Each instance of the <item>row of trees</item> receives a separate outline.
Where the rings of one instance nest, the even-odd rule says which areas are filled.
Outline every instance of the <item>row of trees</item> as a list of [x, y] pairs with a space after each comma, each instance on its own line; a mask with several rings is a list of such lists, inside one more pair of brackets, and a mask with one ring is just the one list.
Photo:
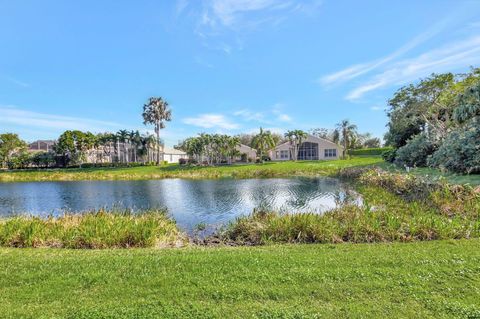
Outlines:
[[206, 161], [209, 165], [222, 163], [223, 162], [232, 163], [234, 158], [241, 155], [237, 148], [240, 144], [240, 140], [239, 137], [235, 137], [219, 134], [209, 134], [203, 133], [196, 137], [191, 137], [186, 139], [177, 145], [176, 148], [185, 151], [191, 158], [200, 163]]
[[[306, 132], [301, 130], [289, 130], [283, 136], [261, 128], [258, 134], [245, 134], [234, 136], [215, 134], [209, 134], [203, 133], [196, 137], [190, 137], [179, 143], [175, 148], [185, 151], [195, 162], [205, 162], [210, 165], [223, 162], [232, 163], [233, 159], [241, 155], [237, 148], [241, 143], [251, 147], [257, 151], [257, 160], [262, 161], [268, 158], [268, 153], [281, 143], [288, 142], [290, 146], [290, 159], [297, 160], [299, 150], [302, 144], [308, 137]], [[323, 129], [312, 130], [311, 134], [324, 138], [332, 140], [337, 143], [341, 142], [344, 147], [344, 158], [350, 148], [361, 139], [371, 147], [378, 147], [380, 143], [371, 143], [368, 140], [372, 140], [371, 135], [364, 135], [364, 137], [357, 133], [355, 125], [351, 124], [347, 119], [338, 124], [335, 130], [330, 131]]]
[[0, 159], [1, 167], [16, 168], [23, 168], [31, 166], [42, 167], [80, 165], [86, 162], [99, 163], [112, 163], [151, 162], [156, 160], [157, 138], [153, 135], [147, 134], [143, 135], [136, 131], [121, 130], [116, 133], [103, 133], [95, 135], [89, 132], [84, 132], [76, 130], [72, 131], [68, 130], [62, 133], [54, 145], [52, 150], [47, 152], [43, 151], [32, 153], [28, 152], [28, 145], [25, 141], [21, 140], [17, 134], [10, 133], [0, 134]]
[[121, 130], [116, 133], [108, 133], [94, 134], [77, 130], [67, 130], [57, 140], [52, 151], [47, 152], [27, 153], [28, 144], [19, 138], [17, 134], [7, 133], [0, 135], [0, 167], [19, 168], [28, 167], [32, 165], [39, 167], [47, 167], [57, 165], [67, 166], [72, 165], [80, 165], [87, 161], [95, 163], [99, 162], [103, 163], [107, 162], [114, 163], [145, 162], [156, 161], [157, 165], [161, 163], [162, 143], [160, 136], [160, 130], [166, 127], [164, 123], [171, 120], [171, 111], [167, 102], [161, 97], [152, 97], [144, 104], [142, 115], [145, 125], [154, 125], [155, 135], [147, 134], [143, 135], [138, 131]]
[[387, 159], [395, 162], [400, 165], [413, 166], [430, 166], [463, 173], [480, 173], [480, 69], [473, 69], [469, 72], [464, 74], [434, 74], [429, 77], [399, 89], [389, 101], [389, 115], [388, 131], [385, 137], [387, 144], [394, 147], [395, 151], [387, 155]]

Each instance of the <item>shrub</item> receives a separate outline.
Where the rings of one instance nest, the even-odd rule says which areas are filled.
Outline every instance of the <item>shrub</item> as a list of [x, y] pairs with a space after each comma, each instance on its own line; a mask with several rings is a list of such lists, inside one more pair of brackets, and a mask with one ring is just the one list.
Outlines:
[[429, 166], [436, 167], [459, 173], [480, 173], [480, 123], [477, 121], [472, 121], [471, 123], [450, 133], [439, 148], [428, 160]]
[[357, 149], [349, 150], [349, 155], [356, 156], [369, 156], [382, 155], [384, 152], [389, 151], [394, 149], [391, 147], [384, 147], [382, 148], [369, 148]]
[[429, 155], [433, 154], [436, 148], [435, 144], [423, 133], [421, 133], [408, 140], [406, 145], [399, 148], [396, 153], [395, 163], [399, 165], [406, 165], [412, 167], [417, 167], [415, 166], [423, 167], [427, 166], [427, 159]]
[[381, 154], [383, 159], [388, 162], [393, 163], [395, 161], [396, 153], [396, 149], [390, 149], [385, 151]]
[[186, 165], [187, 163], [187, 159], [183, 158], [180, 158], [179, 161], [179, 165]]

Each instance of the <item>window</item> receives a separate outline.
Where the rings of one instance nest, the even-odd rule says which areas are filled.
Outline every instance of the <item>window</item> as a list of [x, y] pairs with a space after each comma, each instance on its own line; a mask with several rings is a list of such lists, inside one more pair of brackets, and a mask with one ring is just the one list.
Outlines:
[[276, 151], [276, 158], [279, 159], [280, 158], [279, 153], [279, 151]]
[[326, 158], [329, 157], [337, 157], [337, 153], [336, 151], [338, 150], [334, 149], [325, 149], [324, 155]]
[[289, 159], [289, 151], [287, 150], [281, 150], [280, 153], [280, 159]]

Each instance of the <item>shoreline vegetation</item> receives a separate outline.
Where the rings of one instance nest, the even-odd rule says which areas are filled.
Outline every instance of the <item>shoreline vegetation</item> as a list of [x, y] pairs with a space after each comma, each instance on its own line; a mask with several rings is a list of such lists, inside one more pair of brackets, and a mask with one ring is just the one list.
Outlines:
[[403, 242], [446, 239], [480, 238], [480, 187], [453, 185], [443, 182], [432, 182], [413, 175], [405, 175], [388, 172], [377, 168], [365, 167], [343, 168], [336, 176], [355, 184], [363, 199], [363, 206], [358, 206], [346, 204], [321, 215], [305, 213], [293, 214], [281, 214], [259, 210], [248, 216], [240, 217], [212, 235], [202, 238], [189, 238], [176, 227], [175, 223], [163, 210], [151, 210], [139, 214], [129, 211], [116, 211], [110, 212], [102, 210], [81, 215], [67, 215], [56, 218], [24, 217], [19, 216], [0, 220], [0, 246], [13, 247], [111, 248], [154, 247], [182, 247], [188, 244], [204, 246], [225, 245], [262, 245], [286, 243], [348, 243]]
[[0, 182], [41, 181], [66, 181], [89, 180], [139, 180], [173, 178], [202, 179], [233, 178], [291, 177], [298, 176], [324, 176], [336, 174], [340, 168], [373, 165], [383, 162], [382, 157], [374, 157], [359, 157], [348, 160], [283, 162], [268, 162], [261, 164], [240, 164], [220, 166], [202, 166], [169, 164], [161, 166], [145, 166], [113, 168], [85, 168], [18, 170], [0, 172]]
[[[356, 167], [379, 167], [388, 171], [400, 174], [405, 174], [405, 170], [389, 163], [384, 162], [380, 156], [356, 156], [347, 160], [280, 162], [268, 162], [261, 164], [240, 164], [220, 166], [201, 166], [170, 164], [159, 166], [107, 167], [87, 168], [32, 169], [24, 170], [0, 171], [0, 182], [73, 181], [106, 180], [145, 180], [170, 178], [203, 179], [234, 178], [242, 179], [249, 178], [295, 177], [322, 176], [337, 176], [342, 169]], [[435, 180], [444, 179], [453, 184], [463, 184], [480, 185], [480, 174], [464, 175], [441, 172], [437, 169], [419, 168], [411, 168], [410, 173], [417, 176]]]

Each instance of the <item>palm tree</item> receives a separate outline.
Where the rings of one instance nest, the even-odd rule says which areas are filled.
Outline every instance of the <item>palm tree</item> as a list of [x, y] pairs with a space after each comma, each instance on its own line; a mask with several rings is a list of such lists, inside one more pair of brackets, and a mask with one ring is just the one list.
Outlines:
[[350, 121], [346, 119], [341, 121], [341, 122], [337, 124], [336, 133], [337, 136], [341, 136], [341, 140], [343, 143], [343, 158], [346, 158], [347, 153], [348, 155], [348, 150], [350, 143], [349, 141], [356, 135], [357, 126], [349, 122]]
[[239, 152], [236, 147], [240, 145], [240, 141], [239, 137], [231, 137], [227, 136], [227, 153], [229, 157], [228, 160], [229, 164], [232, 164], [233, 160], [236, 155], [237, 157]]
[[[122, 142], [123, 144], [124, 154], [124, 158], [125, 162], [128, 162], [128, 155], [127, 144], [130, 140], [129, 133], [127, 130], [120, 130], [117, 132], [117, 136], [118, 138], [117, 143]], [[119, 151], [120, 153], [120, 150]]]
[[261, 127], [260, 130], [259, 134], [255, 135], [252, 140], [252, 147], [256, 149], [259, 153], [259, 157], [261, 162], [263, 162], [263, 155], [267, 152], [274, 148], [276, 145], [274, 138], [270, 131], [265, 131]]
[[129, 138], [130, 142], [133, 147], [133, 157], [134, 155], [133, 161], [136, 162], [137, 162], [137, 151], [139, 147], [142, 143], [141, 138], [141, 136], [138, 130], [134, 131], [131, 131], [129, 134]]
[[287, 133], [285, 133], [285, 137], [288, 138], [289, 141], [292, 148], [292, 158], [295, 162], [297, 159], [297, 157], [299, 149], [302, 143], [307, 137], [307, 133], [301, 130], [293, 130], [291, 131], [287, 131]]
[[160, 163], [160, 130], [165, 128], [165, 121], [171, 121], [171, 111], [168, 107], [168, 102], [161, 97], [151, 97], [148, 101], [143, 107], [143, 111], [142, 115], [144, 120], [144, 125], [150, 124], [154, 125], [154, 127], [157, 139], [157, 165], [161, 164]]

